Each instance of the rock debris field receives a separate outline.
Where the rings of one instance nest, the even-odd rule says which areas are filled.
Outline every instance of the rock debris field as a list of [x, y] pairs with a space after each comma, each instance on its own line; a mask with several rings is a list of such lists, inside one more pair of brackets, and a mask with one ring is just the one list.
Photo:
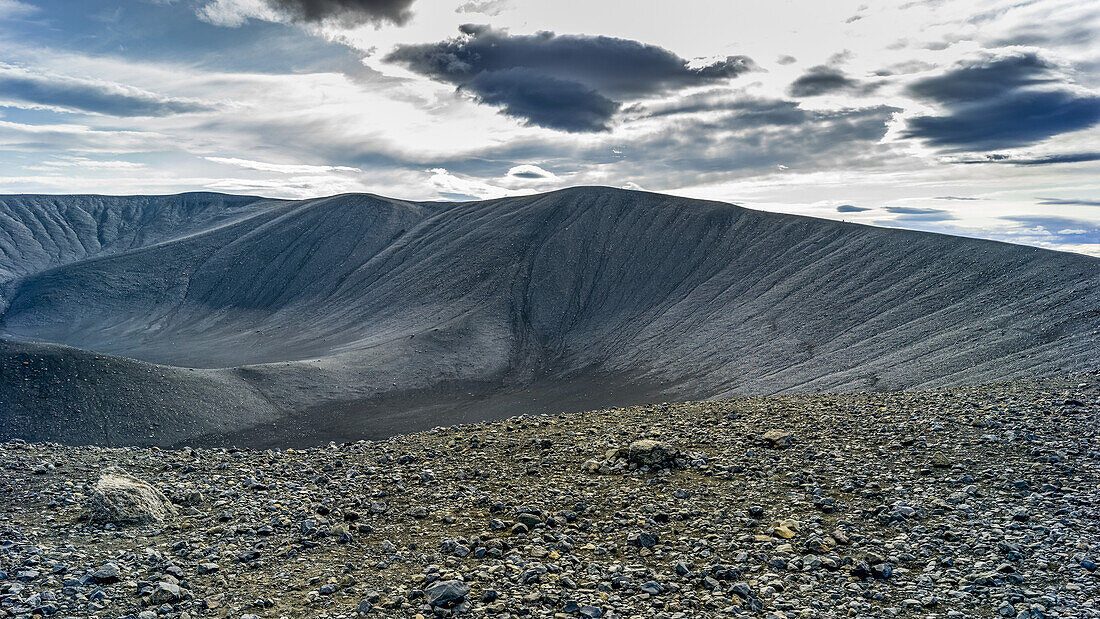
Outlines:
[[1097, 441], [1100, 374], [938, 391], [795, 396], [643, 406], [552, 416], [525, 416], [364, 442], [281, 450], [101, 448], [8, 442], [0, 445], [0, 615], [11, 617], [56, 616], [142, 619], [212, 617], [727, 617], [1100, 617], [1100, 445]]

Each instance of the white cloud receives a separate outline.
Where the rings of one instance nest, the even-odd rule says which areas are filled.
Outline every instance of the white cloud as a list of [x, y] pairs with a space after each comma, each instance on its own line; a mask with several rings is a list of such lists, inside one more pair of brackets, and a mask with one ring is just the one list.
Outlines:
[[559, 178], [554, 174], [536, 165], [528, 164], [524, 164], [511, 167], [508, 171], [506, 176], [512, 179], [517, 179], [530, 182], [538, 182], [555, 181]]
[[359, 168], [344, 166], [318, 165], [290, 164], [277, 164], [237, 158], [211, 157], [207, 155], [204, 159], [212, 162], [240, 167], [248, 169], [285, 174], [312, 174], [326, 172], [348, 172], [353, 173], [362, 172]]
[[489, 199], [533, 193], [529, 190], [512, 190], [482, 181], [453, 174], [443, 168], [434, 168], [429, 170], [430, 176], [429, 181], [432, 186], [442, 197], [484, 199]]
[[0, 19], [5, 19], [21, 17], [38, 12], [39, 8], [27, 3], [16, 0], [0, 0]]
[[115, 153], [148, 151], [164, 147], [165, 136], [154, 132], [105, 130], [77, 124], [26, 124], [0, 120], [0, 145], [15, 149], [29, 151], [62, 152], [96, 152]]
[[249, 20], [254, 19], [273, 22], [282, 22], [286, 19], [262, 0], [215, 0], [197, 8], [197, 14], [200, 19], [217, 26], [239, 28]]
[[28, 166], [28, 169], [51, 169], [75, 167], [89, 169], [112, 170], [125, 170], [142, 169], [146, 167], [144, 163], [120, 160], [101, 160], [91, 159], [84, 157], [64, 157], [53, 160], [44, 162], [41, 166], [33, 167]]

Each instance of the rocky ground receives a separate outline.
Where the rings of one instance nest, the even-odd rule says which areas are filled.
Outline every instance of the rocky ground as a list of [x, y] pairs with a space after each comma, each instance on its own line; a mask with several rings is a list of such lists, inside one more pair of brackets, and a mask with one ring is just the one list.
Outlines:
[[1100, 374], [931, 392], [801, 396], [645, 406], [469, 425], [368, 442], [283, 451], [115, 449], [10, 442], [0, 446], [0, 614], [11, 617], [350, 617], [363, 616], [701, 617], [739, 615], [770, 617], [1100, 617], [1100, 441]]

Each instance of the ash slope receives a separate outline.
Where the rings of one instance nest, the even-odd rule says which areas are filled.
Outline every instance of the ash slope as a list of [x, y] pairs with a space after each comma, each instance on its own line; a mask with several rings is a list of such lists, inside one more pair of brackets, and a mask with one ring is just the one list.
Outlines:
[[[26, 218], [61, 222], [30, 226], [41, 248], [62, 248], [31, 264], [6, 249], [0, 273], [8, 273], [0, 331], [13, 340], [3, 348], [3, 396], [10, 417], [39, 417], [35, 425], [5, 423], [3, 432], [35, 440], [161, 444], [185, 442], [269, 445], [379, 436], [522, 411], [557, 411], [645, 401], [718, 397], [735, 394], [933, 387], [1087, 370], [1100, 365], [1100, 259], [1007, 244], [751, 211], [727, 204], [586, 186], [528, 197], [469, 203], [412, 203], [359, 194], [291, 203], [203, 194], [161, 199], [198, 202], [203, 206], [158, 206], [181, 216], [139, 219], [99, 249], [86, 242], [98, 219], [80, 220], [87, 234], [73, 243], [74, 209], [32, 207], [35, 200], [64, 204], [65, 198], [21, 198]], [[65, 364], [75, 357], [94, 385], [79, 393]], [[63, 422], [85, 415], [128, 420], [127, 424]], [[116, 211], [146, 197], [114, 202]], [[127, 217], [105, 217], [124, 230]]]

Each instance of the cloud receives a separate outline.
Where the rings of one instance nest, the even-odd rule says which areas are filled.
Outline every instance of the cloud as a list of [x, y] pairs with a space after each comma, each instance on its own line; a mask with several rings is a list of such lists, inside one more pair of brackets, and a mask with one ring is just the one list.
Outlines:
[[0, 120], [0, 150], [5, 149], [33, 152], [90, 153], [122, 153], [148, 151], [164, 148], [167, 136], [145, 131], [124, 131], [100, 130], [81, 125], [71, 124], [26, 124]]
[[0, 0], [0, 18], [5, 18], [21, 17], [35, 13], [39, 10], [36, 6], [16, 0]]
[[507, 176], [513, 178], [531, 180], [557, 180], [556, 175], [538, 166], [529, 164], [513, 166], [508, 172]]
[[981, 198], [971, 197], [945, 196], [938, 196], [932, 199], [940, 200], [955, 201], [974, 201], [981, 200]]
[[741, 127], [753, 127], [802, 124], [811, 119], [812, 114], [799, 107], [797, 102], [779, 99], [738, 96], [727, 91], [715, 90], [690, 95], [669, 103], [639, 106], [633, 109], [648, 118], [705, 112], [722, 111], [730, 112], [728, 117]]
[[484, 14], [490, 16], [496, 16], [511, 8], [508, 0], [471, 0], [461, 5], [455, 9], [455, 13], [471, 13]]
[[918, 60], [909, 60], [896, 63], [875, 71], [874, 75], [882, 77], [911, 74], [931, 70], [935, 68], [934, 64]]
[[921, 223], [947, 221], [956, 219], [955, 215], [949, 211], [942, 209], [915, 207], [908, 207], [888, 206], [883, 209], [889, 213], [900, 215], [893, 221], [899, 223]]
[[276, 164], [236, 158], [210, 157], [208, 156], [203, 158], [212, 162], [260, 171], [273, 172], [284, 174], [316, 174], [328, 172], [362, 172], [359, 168], [343, 166], [317, 165], [291, 164]]
[[62, 168], [77, 167], [75, 168], [110, 170], [130, 170], [147, 168], [144, 163], [119, 160], [102, 160], [90, 159], [85, 157], [63, 156], [53, 160], [44, 162], [39, 166], [32, 166], [27, 169], [44, 170]]
[[198, 100], [168, 97], [136, 88], [102, 80], [89, 80], [57, 75], [35, 74], [18, 67], [0, 64], [0, 98], [37, 107], [53, 108], [122, 117], [157, 117], [213, 110], [215, 106]]
[[[1074, 218], [1055, 216], [1031, 215], [1001, 217], [1002, 219], [1026, 226], [1025, 233], [1038, 241], [1055, 242], [1063, 241], [1070, 243], [1100, 243], [1100, 226], [1093, 222]], [[1063, 239], [1059, 237], [1072, 237]]]
[[871, 210], [870, 208], [857, 206], [848, 204], [836, 206], [836, 211], [842, 213], [852, 213], [863, 212]]
[[745, 103], [749, 113], [735, 109], [715, 115], [689, 116], [672, 119], [650, 134], [618, 143], [618, 173], [622, 178], [642, 178], [649, 187], [676, 187], [710, 180], [735, 178], [756, 173], [773, 173], [778, 165], [785, 166], [791, 174], [823, 169], [857, 168], [863, 162], [878, 166], [888, 145], [879, 144], [887, 129], [886, 123], [898, 109], [888, 106], [854, 109], [801, 111], [804, 115], [797, 121], [783, 114], [774, 117], [757, 112], [772, 106], [780, 110], [792, 108], [779, 101], [754, 100]]
[[1061, 205], [1084, 206], [1100, 206], [1100, 201], [1096, 200], [1065, 199], [1055, 198], [1040, 198], [1038, 204], [1043, 205]]
[[842, 71], [836, 68], [824, 65], [819, 65], [809, 69], [790, 84], [787, 91], [790, 96], [799, 97], [807, 97], [839, 92], [845, 92], [855, 94], [865, 94], [877, 88], [877, 84], [869, 84], [849, 77]]
[[198, 14], [201, 19], [218, 26], [237, 27], [252, 19], [277, 22], [317, 23], [327, 21], [334, 21], [346, 26], [372, 24], [378, 27], [384, 24], [404, 25], [412, 17], [411, 8], [414, 0], [215, 0], [199, 8]]
[[948, 163], [975, 164], [986, 164], [1045, 165], [1088, 162], [1100, 160], [1100, 152], [1083, 152], [1081, 153], [1069, 153], [1039, 156], [1025, 156], [998, 154], [988, 154], [979, 159], [968, 158], [960, 159], [947, 159]]
[[481, 72], [471, 77], [470, 81], [459, 86], [459, 90], [473, 93], [477, 100], [486, 104], [500, 107], [504, 113], [534, 125], [571, 132], [595, 132], [609, 130], [608, 122], [619, 108], [620, 104], [579, 83], [540, 75], [519, 67], [502, 70]]
[[986, 57], [961, 63], [944, 74], [916, 81], [906, 89], [911, 96], [940, 105], [945, 114], [936, 116], [924, 115], [908, 119], [903, 137], [923, 139], [929, 145], [955, 151], [984, 150], [1029, 146], [1058, 134], [1085, 129], [1100, 122], [1100, 97], [1073, 85], [1069, 76], [1058, 66], [1030, 51], [997, 57]]
[[294, 21], [317, 22], [329, 19], [335, 19], [345, 23], [359, 24], [366, 23], [380, 24], [387, 23], [402, 25], [408, 21], [411, 16], [411, 6], [414, 0], [265, 0], [274, 8], [291, 16]]
[[795, 57], [788, 55], [782, 55], [777, 58], [776, 62], [781, 65], [788, 65], [797, 62], [797, 60]]
[[543, 32], [532, 35], [513, 35], [484, 26], [466, 24], [460, 28], [461, 36], [436, 43], [400, 45], [385, 57], [385, 61], [402, 65], [414, 72], [438, 81], [452, 84], [484, 103], [502, 108], [503, 112], [537, 126], [574, 132], [605, 131], [623, 99], [636, 99], [686, 87], [728, 80], [753, 69], [756, 65], [746, 56], [731, 56], [706, 64], [694, 64], [660, 47], [629, 40], [601, 36], [565, 35]]
[[447, 199], [460, 201], [490, 199], [505, 197], [517, 193], [495, 185], [481, 181], [456, 175], [443, 168], [434, 168], [429, 171], [431, 175], [429, 182], [441, 196]]
[[944, 213], [947, 211], [939, 209], [916, 207], [885, 207], [884, 210], [891, 213], [901, 214], [922, 215]]

